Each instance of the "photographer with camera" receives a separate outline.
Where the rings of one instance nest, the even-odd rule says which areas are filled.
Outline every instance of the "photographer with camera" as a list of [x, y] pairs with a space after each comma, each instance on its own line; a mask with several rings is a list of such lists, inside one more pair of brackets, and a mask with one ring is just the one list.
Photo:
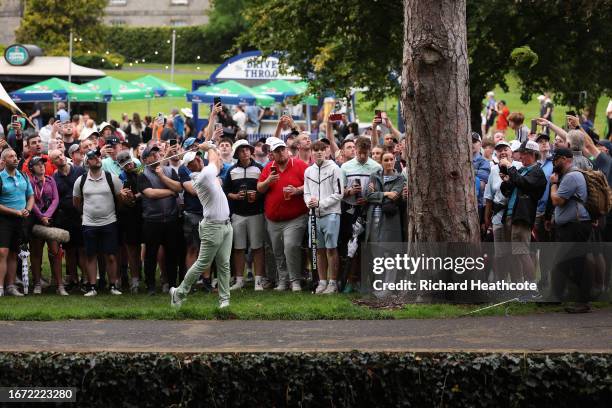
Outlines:
[[531, 281], [535, 280], [535, 267], [530, 255], [531, 230], [534, 224], [538, 203], [545, 190], [547, 182], [543, 171], [537, 162], [540, 156], [539, 147], [536, 142], [529, 140], [521, 145], [521, 162], [524, 166], [519, 170], [513, 167], [511, 162], [507, 159], [500, 160], [500, 173], [504, 174], [500, 188], [502, 192], [509, 199], [506, 211], [506, 227], [510, 229], [510, 236], [512, 243], [512, 255], [517, 255], [521, 266], [513, 278], [524, 279]]

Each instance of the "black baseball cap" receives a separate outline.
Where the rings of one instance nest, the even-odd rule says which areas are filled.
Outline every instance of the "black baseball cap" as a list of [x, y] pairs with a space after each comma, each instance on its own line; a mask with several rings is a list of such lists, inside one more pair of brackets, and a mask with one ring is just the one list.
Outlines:
[[44, 164], [45, 163], [47, 162], [47, 159], [43, 157], [37, 156], [35, 156], [31, 158], [28, 164], [28, 168], [30, 171], [31, 172], [34, 166], [40, 163]]
[[536, 138], [535, 141], [538, 142], [543, 139], [549, 141], [550, 141], [550, 136], [548, 134], [540, 133], [539, 133]]
[[560, 157], [573, 158], [573, 154], [571, 150], [566, 148], [559, 148], [554, 151], [553, 156], [553, 161]]
[[159, 148], [155, 145], [154, 144], [147, 146], [143, 151], [140, 158], [145, 159], [148, 157], [155, 151], [159, 151]]
[[114, 146], [120, 143], [120, 139], [115, 136], [111, 136], [105, 139], [105, 144], [107, 144], [113, 146]]
[[99, 148], [94, 150], [89, 150], [86, 154], [87, 160], [93, 159], [95, 156], [100, 157], [101, 155]]

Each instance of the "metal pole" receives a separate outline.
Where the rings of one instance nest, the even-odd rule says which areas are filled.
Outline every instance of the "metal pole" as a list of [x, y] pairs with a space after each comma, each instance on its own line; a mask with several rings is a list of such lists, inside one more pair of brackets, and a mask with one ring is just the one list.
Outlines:
[[174, 74], [175, 54], [176, 32], [176, 30], [172, 29], [172, 41], [171, 60], [171, 71], [170, 76], [171, 74], [170, 82], [174, 84]]
[[171, 61], [171, 75], [170, 82], [174, 83], [174, 73], [175, 53], [176, 32], [174, 29], [172, 32], [172, 42]]
[[[71, 82], [71, 69], [73, 53], [73, 33], [72, 29], [70, 29], [69, 38], [69, 55], [68, 76], [68, 82]], [[69, 96], [67, 96], [68, 102], [67, 100], [68, 106], [68, 112], [70, 112], [70, 100]]]

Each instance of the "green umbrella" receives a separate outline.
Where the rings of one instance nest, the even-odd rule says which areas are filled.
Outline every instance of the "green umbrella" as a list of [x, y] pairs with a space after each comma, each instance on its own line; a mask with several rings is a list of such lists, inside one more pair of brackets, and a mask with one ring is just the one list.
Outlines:
[[164, 96], [171, 97], [184, 97], [188, 89], [186, 89], [167, 81], [162, 80], [152, 75], [147, 75], [129, 82], [130, 84], [153, 93], [155, 97], [160, 97]]
[[294, 96], [303, 92], [299, 90], [297, 86], [290, 82], [285, 80], [275, 80], [253, 87], [252, 90], [258, 93], [266, 95], [271, 96], [278, 102], [282, 102], [288, 97]]
[[238, 104], [244, 102], [251, 104], [255, 103], [262, 106], [271, 106], [274, 102], [274, 98], [266, 95], [262, 95], [255, 92], [250, 88], [235, 81], [230, 80], [225, 82], [200, 87], [195, 91], [187, 93], [187, 100], [191, 102], [208, 103], [212, 103], [215, 97], [220, 97], [222, 103], [229, 104]]
[[152, 97], [152, 92], [141, 89], [127, 82], [109, 76], [85, 83], [84, 85], [93, 91], [101, 92], [107, 100], [109, 98], [115, 101], [147, 99]]
[[79, 85], [54, 77], [21, 89], [13, 93], [15, 100], [22, 101], [55, 101], [59, 100], [82, 101], [96, 101], [100, 102], [104, 99], [100, 93]]

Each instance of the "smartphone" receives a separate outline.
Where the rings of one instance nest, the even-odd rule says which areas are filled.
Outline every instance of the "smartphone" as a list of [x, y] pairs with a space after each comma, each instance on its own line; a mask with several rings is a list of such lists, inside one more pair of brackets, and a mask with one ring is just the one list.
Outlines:
[[532, 119], [531, 122], [531, 134], [537, 134], [537, 121], [536, 119]]
[[336, 113], [332, 113], [334, 114], [330, 114], [329, 119], [331, 121], [342, 121], [342, 114]]
[[282, 112], [282, 116], [291, 116], [289, 110], [287, 109], [283, 109]]
[[213, 100], [213, 107], [219, 105], [217, 104], [221, 104], [221, 97], [217, 96], [215, 96]]
[[374, 113], [375, 113], [375, 117], [380, 119], [382, 114], [381, 110], [375, 110]]
[[271, 168], [271, 173], [273, 174], [277, 174], [278, 170], [277, 172], [277, 167], [274, 165], [272, 165]]
[[216, 123], [215, 126], [215, 130], [219, 129], [223, 129], [223, 125], [220, 123]]
[[163, 112], [162, 114], [161, 112], [157, 114], [156, 122], [159, 124], [163, 124], [164, 123], [164, 119]]
[[57, 114], [56, 116], [55, 114], [55, 119], [56, 121], [61, 122], [61, 119], [59, 114]]
[[11, 123], [14, 124], [18, 123], [19, 117], [18, 115], [12, 115], [11, 118]]
[[172, 146], [178, 145], [177, 144], [177, 139], [170, 139], [169, 141], [169, 145]]

